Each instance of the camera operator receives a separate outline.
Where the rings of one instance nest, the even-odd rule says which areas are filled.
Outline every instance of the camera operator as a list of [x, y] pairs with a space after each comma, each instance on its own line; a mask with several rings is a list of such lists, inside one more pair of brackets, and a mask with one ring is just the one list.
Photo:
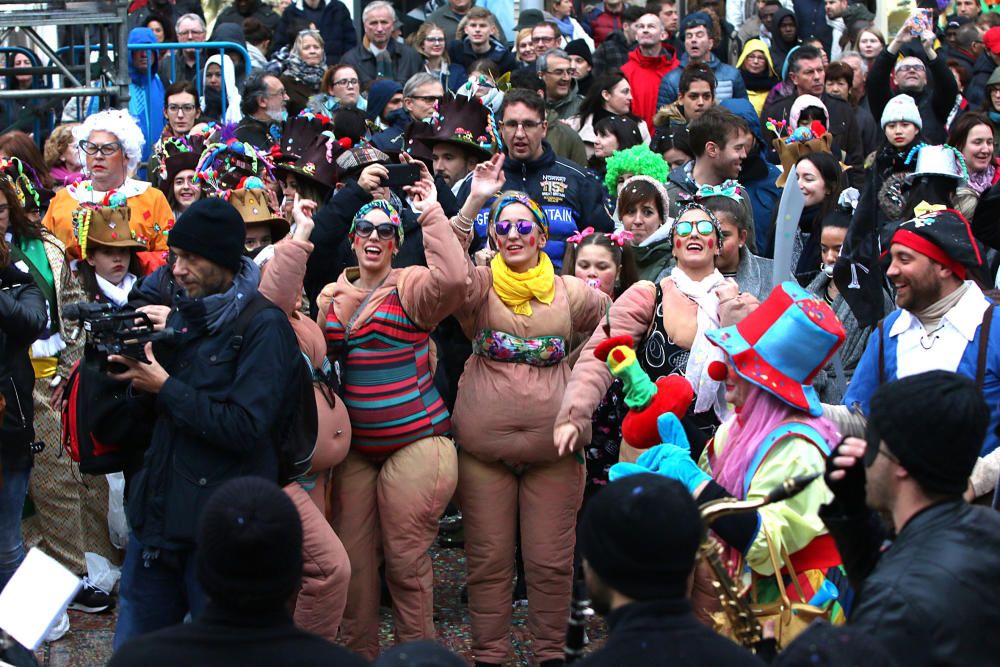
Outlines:
[[32, 463], [32, 444], [34, 440], [32, 391], [34, 384], [34, 372], [29, 357], [29, 347], [42, 332], [47, 322], [47, 309], [43, 294], [30, 275], [21, 272], [10, 264], [10, 253], [6, 243], [0, 241], [0, 344], [0, 392], [6, 404], [0, 413], [2, 420], [0, 427], [0, 568], [0, 591], [4, 588], [24, 557], [21, 520]]
[[[137, 411], [146, 408], [154, 421], [152, 439], [139, 470], [129, 481], [127, 513], [132, 532], [122, 570], [119, 617], [114, 640], [115, 650], [132, 637], [182, 622], [189, 612], [196, 618], [205, 605], [205, 594], [195, 576], [195, 533], [202, 507], [215, 488], [230, 478], [252, 475], [278, 481], [278, 460], [274, 443], [288, 429], [298, 395], [291, 391], [283, 398], [281, 392], [294, 385], [296, 365], [303, 362], [294, 334], [283, 312], [271, 306], [258, 311], [238, 333], [239, 314], [263, 297], [258, 291], [260, 272], [252, 260], [243, 257], [245, 226], [235, 207], [219, 197], [197, 201], [177, 220], [168, 241], [177, 261], [153, 273], [132, 293], [146, 302], [163, 304], [161, 292], [171, 295], [172, 305], [164, 323], [177, 333], [171, 340], [145, 345], [146, 364], [117, 354], [109, 356], [109, 362], [122, 364], [128, 369], [111, 377], [131, 382]], [[159, 323], [166, 309], [161, 306], [147, 308]]]

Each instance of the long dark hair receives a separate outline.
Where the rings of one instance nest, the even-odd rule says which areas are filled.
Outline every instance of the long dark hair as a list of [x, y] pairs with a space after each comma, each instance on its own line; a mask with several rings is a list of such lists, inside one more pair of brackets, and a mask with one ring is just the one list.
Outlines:
[[[604, 108], [603, 92], [610, 91], [621, 82], [626, 80], [625, 76], [619, 72], [607, 74], [596, 78], [582, 102], [579, 109], [580, 126], [585, 125], [589, 119], [595, 122], [614, 113]], [[631, 114], [627, 115], [638, 123], [639, 119]]]
[[[624, 150], [643, 143], [638, 124], [631, 118], [627, 116], [610, 115], [600, 119], [593, 126], [595, 135], [613, 135], [618, 141], [618, 150]], [[589, 166], [603, 172], [606, 159], [594, 156], [589, 159]]]
[[817, 214], [813, 220], [812, 229], [802, 231], [811, 232], [818, 232], [823, 218], [836, 208], [838, 199], [843, 188], [843, 172], [839, 162], [832, 154], [824, 152], [814, 152], [801, 157], [798, 162], [808, 160], [816, 167], [824, 181], [829, 194], [820, 205]]
[[20, 204], [15, 187], [7, 177], [0, 176], [0, 191], [6, 200], [9, 213], [9, 229], [16, 237], [40, 240], [42, 236], [42, 227], [40, 222], [34, 222], [28, 217], [24, 207]]

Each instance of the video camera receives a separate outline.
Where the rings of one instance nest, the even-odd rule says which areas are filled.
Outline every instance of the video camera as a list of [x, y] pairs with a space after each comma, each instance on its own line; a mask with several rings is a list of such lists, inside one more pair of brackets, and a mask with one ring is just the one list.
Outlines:
[[175, 333], [171, 327], [156, 331], [148, 314], [126, 307], [117, 307], [109, 303], [74, 303], [63, 307], [63, 318], [80, 321], [86, 332], [85, 357], [89, 361], [97, 361], [101, 372], [121, 373], [127, 369], [121, 364], [109, 364], [107, 357], [112, 354], [127, 357], [143, 363], [150, 363], [144, 352], [145, 343], [149, 342], [173, 340]]

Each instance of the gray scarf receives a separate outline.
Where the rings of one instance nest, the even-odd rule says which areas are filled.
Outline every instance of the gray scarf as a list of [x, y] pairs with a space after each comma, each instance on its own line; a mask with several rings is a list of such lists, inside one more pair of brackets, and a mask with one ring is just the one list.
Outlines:
[[245, 306], [257, 293], [261, 275], [260, 270], [252, 260], [242, 256], [240, 271], [234, 278], [233, 284], [224, 292], [199, 298], [191, 298], [182, 290], [176, 294], [175, 301], [179, 311], [184, 317], [192, 331], [205, 331], [208, 335], [213, 335], [234, 321]]

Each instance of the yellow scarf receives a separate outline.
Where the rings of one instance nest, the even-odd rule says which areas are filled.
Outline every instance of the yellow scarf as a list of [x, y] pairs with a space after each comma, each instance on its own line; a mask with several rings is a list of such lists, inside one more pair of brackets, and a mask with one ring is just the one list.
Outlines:
[[499, 254], [495, 255], [491, 262], [493, 281], [493, 288], [501, 300], [517, 315], [531, 316], [532, 312], [530, 301], [535, 299], [544, 304], [553, 303], [555, 292], [554, 268], [547, 254], [541, 251], [537, 266], [523, 273], [512, 272]]

